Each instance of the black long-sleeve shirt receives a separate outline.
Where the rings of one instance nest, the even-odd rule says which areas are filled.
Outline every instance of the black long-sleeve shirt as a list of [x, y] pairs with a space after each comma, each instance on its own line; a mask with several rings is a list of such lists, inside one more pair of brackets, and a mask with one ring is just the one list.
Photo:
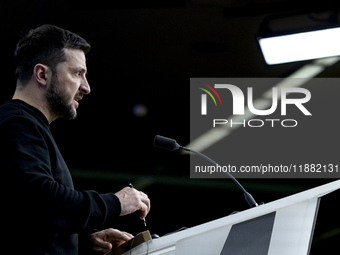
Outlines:
[[113, 193], [99, 194], [95, 191], [88, 190], [84, 191], [78, 191], [74, 189], [72, 179], [67, 166], [57, 146], [49, 129], [49, 124], [45, 116], [37, 109], [20, 100], [9, 100], [0, 107], [0, 167], [2, 183], [1, 188], [1, 201], [3, 217], [2, 240], [7, 250], [12, 250], [11, 245], [16, 245], [15, 248], [26, 254], [78, 254], [78, 233], [89, 231], [95, 228], [99, 228], [104, 224], [110, 224], [120, 213], [121, 209], [119, 200]]

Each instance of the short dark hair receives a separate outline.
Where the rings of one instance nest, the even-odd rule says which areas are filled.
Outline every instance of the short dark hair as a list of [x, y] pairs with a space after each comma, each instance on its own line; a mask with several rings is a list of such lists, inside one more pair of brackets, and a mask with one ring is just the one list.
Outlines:
[[18, 44], [17, 44], [14, 56], [15, 64], [16, 68], [15, 73], [17, 80], [20, 80], [21, 84], [26, 84], [32, 76], [34, 66], [39, 63], [49, 66], [53, 72], [55, 72], [57, 64], [67, 60], [64, 52], [64, 48], [78, 49], [82, 50], [85, 54], [89, 52], [91, 48], [90, 44], [84, 39], [78, 35], [69, 31], [56, 26], [46, 24], [48, 25], [43, 25], [35, 29], [31, 29], [26, 36], [19, 40]]

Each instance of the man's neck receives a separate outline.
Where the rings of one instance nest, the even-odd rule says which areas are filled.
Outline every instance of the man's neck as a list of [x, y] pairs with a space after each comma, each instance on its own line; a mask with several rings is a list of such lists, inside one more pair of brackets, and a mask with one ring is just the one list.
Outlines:
[[25, 84], [25, 88], [16, 89], [12, 99], [19, 99], [36, 108], [44, 114], [48, 121], [50, 123], [56, 119], [56, 118], [50, 111], [47, 104], [46, 99], [44, 100], [40, 94], [29, 91], [28, 92], [29, 88], [28, 86], [27, 88]]

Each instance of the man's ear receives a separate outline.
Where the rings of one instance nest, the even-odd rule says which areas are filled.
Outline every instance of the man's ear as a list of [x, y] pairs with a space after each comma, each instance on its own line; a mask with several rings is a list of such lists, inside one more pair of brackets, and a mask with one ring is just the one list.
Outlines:
[[45, 86], [48, 84], [48, 80], [51, 78], [52, 74], [52, 73], [49, 67], [45, 65], [41, 64], [36, 64], [34, 68], [34, 72], [33, 72], [35, 80], [40, 84], [43, 86]]

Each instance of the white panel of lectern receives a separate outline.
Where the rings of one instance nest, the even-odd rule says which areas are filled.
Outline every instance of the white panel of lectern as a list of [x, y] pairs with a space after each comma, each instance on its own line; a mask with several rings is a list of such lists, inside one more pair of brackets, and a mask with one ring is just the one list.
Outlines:
[[123, 254], [128, 255], [137, 254], [141, 255], [146, 254], [154, 255], [158, 254], [175, 255], [231, 255], [304, 255], [308, 254], [314, 229], [320, 198], [325, 195], [340, 188], [340, 179], [321, 186], [253, 208], [209, 222], [171, 234], [144, 243]]

